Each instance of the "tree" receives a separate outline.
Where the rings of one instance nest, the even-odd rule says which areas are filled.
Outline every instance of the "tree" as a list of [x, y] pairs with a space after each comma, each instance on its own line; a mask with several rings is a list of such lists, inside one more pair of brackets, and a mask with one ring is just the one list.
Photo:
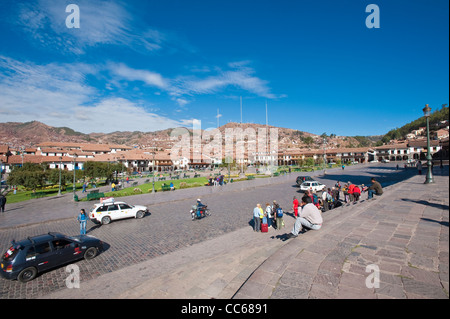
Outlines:
[[[53, 169], [48, 172], [47, 177], [49, 182], [54, 185], [59, 184], [60, 169]], [[70, 172], [65, 170], [61, 170], [61, 185], [64, 186], [68, 184], [66, 183], [70, 183], [73, 182], [73, 173]]]
[[47, 174], [43, 167], [37, 164], [28, 163], [24, 163], [23, 167], [15, 167], [9, 175], [8, 178], [8, 185], [20, 185], [26, 188], [34, 190], [45, 185]]
[[314, 166], [314, 158], [310, 157], [309, 157], [307, 158], [306, 158], [305, 162], [306, 166]]
[[106, 178], [108, 181], [113, 179], [115, 172], [120, 172], [126, 170], [125, 165], [118, 163], [113, 163], [95, 162], [89, 161], [85, 163], [85, 176], [92, 178]]

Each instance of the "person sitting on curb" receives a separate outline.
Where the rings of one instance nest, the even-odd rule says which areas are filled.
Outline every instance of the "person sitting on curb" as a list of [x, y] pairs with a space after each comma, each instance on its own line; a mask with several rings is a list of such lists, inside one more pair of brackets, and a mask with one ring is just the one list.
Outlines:
[[383, 190], [381, 184], [373, 178], [371, 178], [372, 185], [368, 188], [368, 199], [372, 199], [374, 194], [380, 196], [383, 194]]
[[298, 217], [294, 225], [292, 232], [287, 235], [287, 238], [292, 238], [297, 237], [303, 226], [309, 229], [318, 230], [322, 227], [323, 220], [321, 214], [320, 210], [313, 204], [311, 198], [308, 196], [302, 196], [302, 202], [299, 208]]

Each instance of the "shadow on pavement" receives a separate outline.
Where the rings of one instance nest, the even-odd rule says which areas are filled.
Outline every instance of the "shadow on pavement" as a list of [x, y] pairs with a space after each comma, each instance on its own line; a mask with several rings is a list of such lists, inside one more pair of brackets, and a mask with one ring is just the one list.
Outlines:
[[415, 200], [406, 198], [402, 198], [401, 200], [409, 202], [413, 202], [415, 203], [424, 205], [440, 209], [449, 210], [449, 206], [448, 205], [444, 205], [435, 203], [432, 203], [428, 201], [424, 200]]

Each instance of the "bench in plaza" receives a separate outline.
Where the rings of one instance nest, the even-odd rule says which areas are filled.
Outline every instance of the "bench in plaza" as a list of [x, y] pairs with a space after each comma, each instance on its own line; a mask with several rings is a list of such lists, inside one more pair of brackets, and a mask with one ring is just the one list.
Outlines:
[[170, 191], [171, 189], [170, 190], [170, 185], [162, 185], [161, 187], [162, 191]]
[[92, 193], [92, 192], [87, 195], [87, 199], [88, 201], [93, 200], [99, 200], [101, 198], [105, 197], [104, 193], [99, 193], [101, 192]]

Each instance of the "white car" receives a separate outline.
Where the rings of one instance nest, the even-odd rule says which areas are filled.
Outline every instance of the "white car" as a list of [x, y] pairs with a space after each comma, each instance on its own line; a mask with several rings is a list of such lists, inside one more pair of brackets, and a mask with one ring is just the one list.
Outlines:
[[316, 181], [304, 181], [300, 186], [300, 190], [304, 192], [311, 189], [316, 192], [319, 191], [323, 191], [326, 187], [326, 185]]
[[120, 201], [109, 200], [105, 202], [94, 205], [91, 209], [89, 215], [90, 219], [95, 223], [108, 224], [113, 220], [116, 220], [133, 217], [138, 219], [143, 218], [148, 211], [148, 208], [145, 206], [135, 205], [137, 206], [130, 205], [124, 202]]

